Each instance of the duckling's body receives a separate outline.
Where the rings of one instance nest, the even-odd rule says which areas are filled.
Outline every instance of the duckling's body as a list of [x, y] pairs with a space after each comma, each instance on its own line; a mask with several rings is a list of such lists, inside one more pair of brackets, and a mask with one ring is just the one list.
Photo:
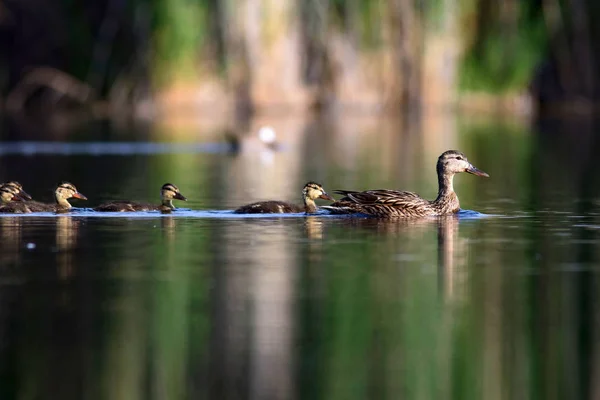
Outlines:
[[62, 212], [69, 211], [72, 207], [68, 200], [72, 198], [87, 200], [85, 196], [78, 192], [76, 188], [72, 183], [65, 182], [60, 184], [55, 191], [55, 204], [44, 203], [35, 201], [14, 201], [0, 206], [0, 213], [10, 213], [17, 214], [37, 212]]
[[153, 211], [170, 212], [176, 209], [175, 208], [171, 200], [175, 199], [187, 201], [187, 198], [180, 193], [178, 188], [174, 185], [167, 183], [162, 186], [161, 191], [161, 195], [162, 203], [158, 205], [154, 204], [129, 201], [115, 201], [102, 204], [95, 208], [94, 211], [105, 212], [134, 212]]
[[463, 153], [453, 150], [445, 151], [438, 159], [437, 169], [439, 188], [437, 199], [431, 201], [427, 200], [412, 192], [381, 189], [360, 192], [356, 191], [338, 190], [333, 191], [344, 195], [344, 197], [329, 206], [322, 207], [336, 214], [360, 213], [383, 218], [411, 218], [442, 215], [456, 213], [461, 209], [458, 197], [453, 188], [453, 178], [456, 173], [465, 172], [484, 177], [489, 177], [487, 173], [479, 170], [469, 163]]
[[93, 209], [96, 211], [113, 212], [134, 212], [149, 211], [158, 210], [163, 205], [146, 204], [128, 201], [116, 201], [108, 203], [102, 204]]
[[238, 208], [233, 212], [240, 214], [263, 213], [298, 213], [306, 211], [305, 207], [298, 205], [281, 201], [263, 201], [245, 205]]
[[235, 210], [234, 213], [241, 214], [270, 213], [298, 213], [302, 212], [311, 213], [315, 213], [318, 209], [315, 200], [319, 198], [327, 200], [334, 201], [332, 197], [328, 195], [320, 184], [313, 182], [309, 182], [304, 186], [302, 194], [304, 205], [298, 205], [282, 201], [273, 201], [275, 200], [256, 202], [242, 206]]

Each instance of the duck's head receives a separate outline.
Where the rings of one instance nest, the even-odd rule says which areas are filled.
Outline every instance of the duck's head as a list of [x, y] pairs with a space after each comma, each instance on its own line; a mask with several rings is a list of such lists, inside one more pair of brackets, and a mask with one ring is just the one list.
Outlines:
[[313, 182], [308, 182], [303, 189], [303, 199], [309, 199], [314, 200], [318, 198], [331, 201], [335, 201], [336, 200], [327, 194], [327, 193], [320, 184]]
[[455, 150], [450, 150], [445, 152], [438, 158], [437, 169], [438, 174], [453, 174], [465, 172], [483, 177], [489, 177], [489, 175], [473, 166], [467, 159], [463, 153]]
[[179, 189], [174, 184], [167, 183], [162, 186], [161, 191], [161, 198], [164, 205], [168, 205], [170, 208], [174, 208], [172, 204], [172, 200], [175, 199], [185, 201], [188, 199], [180, 193]]
[[68, 199], [75, 198], [83, 200], [87, 200], [87, 197], [80, 193], [72, 183], [64, 182], [59, 185], [55, 191], [55, 195], [57, 203], [64, 204]]
[[15, 194], [18, 194], [18, 199], [14, 199], [17, 200], [31, 200], [32, 198], [30, 195], [23, 190], [23, 186], [18, 182], [14, 181], [10, 181], [3, 184], [0, 186], [8, 188], [15, 191]]

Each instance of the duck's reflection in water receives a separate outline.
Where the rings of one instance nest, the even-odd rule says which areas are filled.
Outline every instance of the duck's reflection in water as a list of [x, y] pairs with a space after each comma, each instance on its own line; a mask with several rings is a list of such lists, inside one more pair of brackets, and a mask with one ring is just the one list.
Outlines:
[[220, 398], [235, 398], [246, 397], [243, 393], [252, 393], [249, 397], [260, 399], [264, 398], [273, 399], [288, 398], [294, 393], [293, 382], [294, 373], [293, 338], [295, 316], [293, 304], [297, 264], [293, 250], [283, 238], [289, 237], [289, 229], [279, 220], [241, 222], [245, 227], [233, 226], [225, 232], [225, 241], [223, 259], [220, 263], [214, 291], [213, 327], [211, 348], [215, 349], [211, 371], [213, 375], [212, 396]]
[[18, 264], [21, 258], [22, 236], [22, 218], [16, 217], [0, 217], [0, 266], [3, 271], [13, 268]]
[[423, 235], [432, 230], [436, 232], [437, 240], [437, 262], [439, 282], [439, 288], [445, 299], [459, 300], [462, 296], [464, 286], [467, 276], [467, 271], [460, 266], [465, 265], [465, 241], [459, 237], [459, 218], [455, 215], [446, 215], [432, 218], [403, 219], [389, 220], [374, 218], [349, 218], [341, 219], [342, 225], [347, 226], [349, 230], [374, 232], [379, 236], [392, 239], [391, 245], [395, 246], [398, 253], [402, 253], [405, 247], [410, 247], [412, 242], [426, 240]]
[[160, 219], [161, 223], [162, 231], [163, 236], [168, 240], [169, 240], [169, 243], [173, 243], [175, 239], [176, 225], [176, 218], [175, 218], [171, 216], [165, 216]]
[[310, 243], [318, 243], [318, 240], [323, 240], [323, 221], [315, 217], [310, 216], [305, 219], [304, 224], [306, 234], [308, 238], [316, 241]]
[[57, 257], [57, 272], [59, 279], [67, 279], [71, 277], [76, 273], [75, 269], [74, 254], [78, 240], [78, 233], [80, 221], [68, 215], [58, 215], [56, 218], [56, 230], [55, 234]]
[[438, 249], [438, 270], [440, 283], [440, 287], [442, 288], [446, 298], [450, 299], [454, 299], [461, 296], [457, 292], [457, 287], [463, 287], [461, 284], [466, 276], [466, 270], [459, 268], [462, 263], [460, 261], [464, 259], [464, 244], [459, 238], [458, 232], [459, 230], [459, 222], [458, 217], [452, 215], [437, 217]]

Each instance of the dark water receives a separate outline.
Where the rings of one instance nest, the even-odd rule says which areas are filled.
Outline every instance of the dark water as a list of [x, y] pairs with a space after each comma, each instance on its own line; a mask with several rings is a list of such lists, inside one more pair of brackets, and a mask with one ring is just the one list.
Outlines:
[[[68, 215], [0, 216], [0, 399], [300, 399], [406, 398], [411, 399], [555, 399], [596, 398], [600, 392], [596, 377], [600, 370], [599, 254], [600, 230], [599, 141], [592, 125], [554, 120], [532, 126], [508, 119], [483, 121], [466, 118], [423, 127], [421, 135], [404, 131], [396, 123], [372, 121], [281, 123], [283, 151], [271, 152], [248, 145], [237, 155], [226, 153], [218, 132], [164, 133], [105, 132], [110, 143], [91, 135], [93, 145], [78, 137], [67, 144], [0, 142], [0, 181], [19, 180], [35, 199], [50, 200], [56, 182], [70, 180], [90, 201], [72, 201], [77, 207], [91, 207], [103, 201], [124, 198], [155, 201], [163, 182], [175, 183], [191, 201], [179, 205], [196, 211], [180, 211], [174, 214], [98, 215], [82, 209]], [[435, 160], [448, 148], [461, 149], [477, 167], [491, 174], [488, 180], [464, 174], [454, 180], [465, 213], [431, 220], [389, 222], [371, 219], [297, 215], [244, 218], [228, 212], [238, 205], [261, 199], [298, 200], [304, 182], [317, 179], [327, 189], [397, 188], [416, 191], [428, 198], [436, 197]]]

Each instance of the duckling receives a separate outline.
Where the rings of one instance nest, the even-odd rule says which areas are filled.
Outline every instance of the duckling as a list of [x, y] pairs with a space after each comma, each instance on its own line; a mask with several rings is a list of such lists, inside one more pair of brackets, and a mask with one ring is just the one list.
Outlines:
[[4, 183], [0, 184], [0, 188], [7, 188], [11, 189], [15, 191], [15, 195], [17, 192], [19, 195], [19, 200], [30, 200], [32, 199], [30, 195], [23, 190], [23, 186], [18, 182], [14, 181]]
[[363, 192], [343, 190], [335, 190], [335, 192], [346, 196], [329, 206], [322, 207], [336, 214], [360, 213], [383, 218], [401, 218], [435, 216], [455, 213], [460, 210], [459, 199], [453, 188], [453, 179], [455, 174], [465, 172], [482, 177], [489, 177], [489, 175], [473, 166], [462, 152], [450, 149], [439, 156], [436, 169], [438, 177], [439, 189], [437, 198], [432, 201], [427, 200], [412, 192], [382, 189], [378, 190], [368, 190]]
[[161, 195], [162, 203], [158, 205], [128, 201], [119, 201], [104, 203], [95, 208], [94, 211], [105, 212], [126, 212], [149, 211], [153, 211], [170, 212], [176, 209], [172, 202], [173, 198], [178, 200], [187, 201], [187, 198], [181, 194], [179, 190], [175, 185], [166, 182], [161, 189]]
[[72, 198], [87, 200], [85, 196], [77, 191], [76, 187], [72, 183], [64, 182], [59, 185], [55, 191], [55, 204], [51, 204], [34, 201], [26, 201], [14, 202], [0, 206], [0, 213], [20, 213], [43, 212], [60, 212], [69, 211], [72, 207], [68, 200]]
[[281, 201], [265, 201], [248, 204], [240, 207], [234, 211], [234, 213], [241, 214], [266, 213], [300, 213], [298, 212], [314, 213], [318, 210], [314, 200], [319, 198], [331, 201], [336, 201], [330, 196], [329, 196], [320, 184], [313, 182], [309, 182], [304, 187], [302, 193], [304, 205], [297, 205]]

